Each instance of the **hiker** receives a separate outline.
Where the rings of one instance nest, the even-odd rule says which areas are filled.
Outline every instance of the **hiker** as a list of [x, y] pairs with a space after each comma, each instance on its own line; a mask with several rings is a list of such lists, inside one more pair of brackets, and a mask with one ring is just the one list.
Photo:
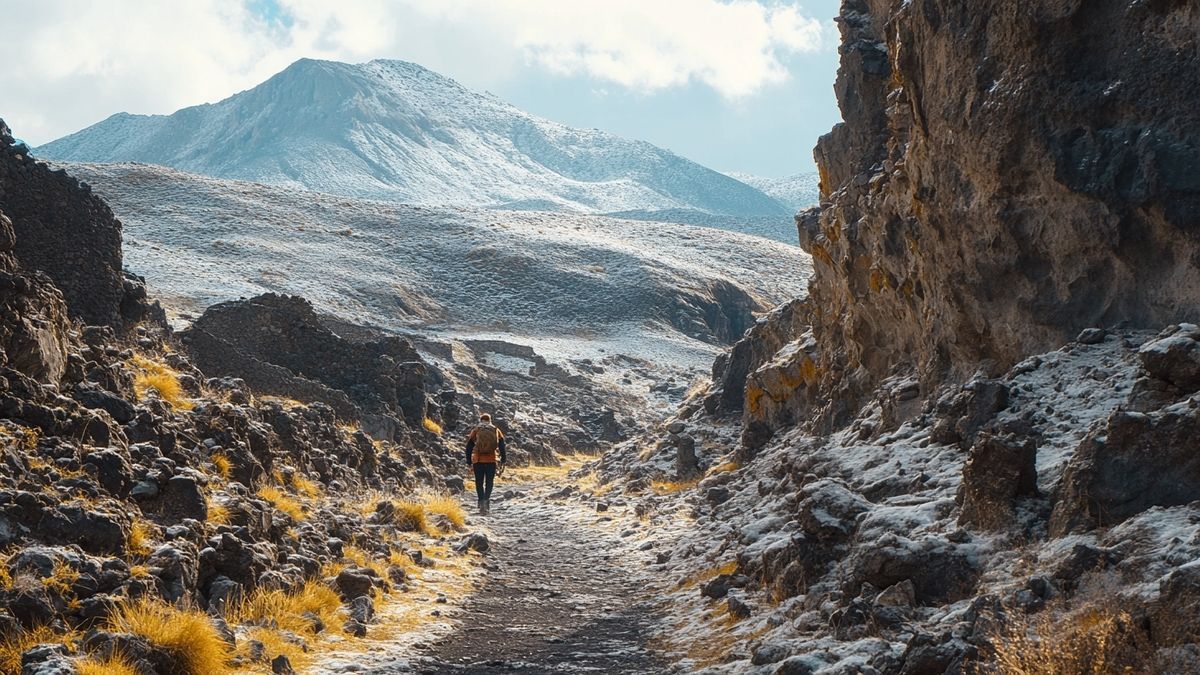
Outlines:
[[[488, 515], [490, 509], [490, 500], [495, 476], [499, 473], [503, 473], [504, 463], [506, 458], [505, 451], [506, 442], [503, 433], [493, 424], [491, 414], [483, 413], [480, 417], [480, 424], [471, 431], [467, 438], [466, 454], [467, 460], [473, 467], [480, 514]], [[497, 465], [497, 452], [500, 460]]]

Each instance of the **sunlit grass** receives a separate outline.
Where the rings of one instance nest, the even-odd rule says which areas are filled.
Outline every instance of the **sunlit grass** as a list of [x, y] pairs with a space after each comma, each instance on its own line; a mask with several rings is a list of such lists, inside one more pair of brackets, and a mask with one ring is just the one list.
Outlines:
[[270, 503], [277, 509], [297, 521], [303, 521], [307, 516], [303, 506], [297, 499], [274, 485], [263, 485], [258, 488], [256, 495]]
[[164, 603], [148, 599], [140, 599], [119, 606], [109, 618], [107, 624], [110, 630], [134, 634], [143, 638], [171, 656], [175, 672], [185, 675], [203, 675], [228, 672], [229, 648], [206, 615], [199, 610], [178, 608]]
[[153, 530], [151, 525], [141, 517], [135, 516], [129, 533], [127, 539], [127, 547], [131, 554], [144, 556], [151, 552], [150, 543], [153, 536]]
[[40, 644], [61, 644], [67, 647], [69, 651], [73, 652], [80, 635], [75, 632], [61, 632], [46, 626], [41, 626], [31, 630], [19, 629], [12, 633], [0, 635], [0, 673], [18, 673], [22, 671], [21, 657], [24, 652], [33, 647]]
[[115, 652], [103, 657], [95, 655], [89, 656], [75, 663], [75, 675], [140, 675], [135, 668], [124, 655]]
[[422, 425], [425, 430], [439, 436], [443, 434], [443, 427], [436, 421], [426, 416], [422, 421]]
[[132, 358], [132, 362], [139, 372], [135, 375], [134, 384], [134, 390], [138, 400], [144, 400], [150, 392], [154, 392], [158, 397], [172, 408], [178, 410], [190, 410], [193, 406], [192, 402], [186, 398], [179, 380], [179, 373], [162, 363], [141, 355], [136, 355]]
[[466, 515], [461, 504], [457, 498], [444, 494], [433, 494], [423, 499], [425, 511], [431, 514], [441, 515], [456, 529], [462, 528], [466, 521]]
[[651, 490], [655, 493], [661, 495], [673, 494], [694, 488], [699, 484], [699, 478], [685, 480], [656, 480], [651, 482]]

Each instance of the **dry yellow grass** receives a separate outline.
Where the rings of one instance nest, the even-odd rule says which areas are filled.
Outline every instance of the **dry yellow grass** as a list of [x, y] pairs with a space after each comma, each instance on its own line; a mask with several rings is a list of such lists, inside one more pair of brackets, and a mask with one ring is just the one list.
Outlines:
[[338, 631], [342, 623], [338, 616], [341, 602], [336, 592], [319, 581], [311, 580], [292, 593], [279, 589], [265, 590], [256, 590], [233, 607], [226, 618], [241, 624], [266, 625], [304, 635], [312, 635], [316, 633], [312, 622], [303, 615], [310, 612], [320, 618], [328, 630]]
[[309, 652], [294, 641], [288, 639], [278, 630], [262, 627], [251, 628], [247, 633], [244, 640], [238, 640], [237, 655], [250, 662], [250, 642], [256, 640], [262, 644], [265, 659], [268, 663], [275, 658], [281, 655], [285, 656], [297, 672], [305, 672], [312, 658]]
[[679, 585], [682, 587], [694, 586], [724, 574], [733, 574], [738, 570], [738, 565], [736, 561], [730, 561], [717, 566], [700, 570], [685, 578]]
[[432, 514], [442, 515], [456, 529], [462, 528], [466, 521], [466, 516], [461, 504], [456, 498], [445, 494], [435, 494], [427, 496], [424, 500], [425, 511]]
[[149, 544], [153, 535], [152, 526], [146, 521], [139, 517], [135, 517], [130, 530], [127, 540], [127, 546], [130, 552], [135, 555], [148, 555], [151, 551]]
[[55, 562], [52, 571], [50, 575], [41, 579], [43, 586], [48, 589], [60, 595], [65, 595], [71, 592], [73, 586], [79, 578], [79, 572], [62, 560]]
[[303, 506], [298, 500], [274, 485], [262, 485], [257, 491], [257, 495], [270, 503], [277, 509], [297, 521], [302, 521], [307, 517]]
[[194, 406], [185, 395], [179, 381], [179, 374], [164, 364], [142, 355], [134, 355], [132, 362], [139, 372], [135, 375], [134, 384], [135, 393], [139, 400], [144, 400], [149, 393], [153, 392], [173, 409], [180, 410], [189, 410]]
[[64, 633], [58, 632], [48, 627], [43, 626], [30, 630], [20, 630], [14, 633], [0, 636], [0, 673], [20, 673], [22, 669], [21, 662], [21, 655], [30, 648], [40, 644], [61, 644], [66, 645], [69, 651], [74, 651], [79, 635], [73, 632]]
[[707, 475], [711, 475], [733, 471], [734, 471], [740, 468], [740, 463], [736, 461], [726, 461], [711, 468], [707, 471]]
[[651, 483], [651, 490], [657, 494], [663, 495], [676, 493], [694, 488], [699, 482], [699, 478], [686, 480], [656, 480]]
[[228, 508], [223, 504], [214, 500], [210, 496], [207, 500], [208, 522], [214, 525], [224, 525], [230, 522], [231, 515]]
[[213, 454], [210, 458], [218, 475], [227, 480], [231, 477], [233, 467], [232, 462], [224, 453], [219, 452]]
[[120, 606], [108, 619], [108, 628], [115, 631], [131, 633], [142, 637], [152, 644], [170, 654], [174, 664], [174, 672], [189, 675], [204, 675], [228, 672], [229, 648], [208, 618], [202, 611], [191, 609], [180, 609], [167, 604], [146, 599], [141, 599]]
[[89, 656], [75, 663], [75, 669], [76, 675], [138, 675], [138, 671], [134, 668], [124, 656], [119, 653], [113, 653], [105, 657]]
[[370, 569], [383, 579], [388, 579], [387, 571], [388, 563], [384, 560], [376, 557], [369, 552], [356, 546], [345, 546], [343, 549], [343, 559], [348, 561], [358, 567]]
[[406, 531], [434, 534], [433, 529], [428, 522], [425, 505], [417, 502], [409, 501], [395, 501], [396, 513], [395, 522], [399, 529]]
[[422, 425], [424, 429], [436, 435], [442, 435], [443, 431], [443, 427], [436, 421], [426, 416], [423, 420]]
[[148, 566], [144, 565], [134, 565], [130, 567], [130, 577], [137, 579], [144, 579], [151, 576]]
[[291, 477], [290, 484], [299, 494], [312, 499], [316, 499], [322, 496], [323, 490], [322, 486], [318, 483], [295, 471]]
[[1047, 610], [1035, 617], [1020, 618], [997, 630], [992, 637], [991, 664], [1000, 675], [1090, 675], [1096, 673], [1137, 673], [1158, 671], [1152, 665], [1153, 649], [1146, 645], [1128, 613], [1107, 607], [1091, 606], [1076, 611], [1062, 612]]

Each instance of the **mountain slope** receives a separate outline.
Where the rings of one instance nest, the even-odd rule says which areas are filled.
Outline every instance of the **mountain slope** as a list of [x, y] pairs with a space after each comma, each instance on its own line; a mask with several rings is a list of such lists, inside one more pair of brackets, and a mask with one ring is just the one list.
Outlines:
[[740, 172], [729, 172], [727, 175], [760, 191], [794, 211], [798, 211], [819, 203], [819, 174], [813, 172], [796, 174], [779, 178], [768, 178]]
[[452, 80], [411, 63], [379, 60], [357, 65], [302, 59], [257, 87], [215, 103], [186, 108], [166, 117], [118, 114], [88, 128], [38, 148], [35, 154], [46, 159], [93, 162], [135, 161], [163, 165], [195, 173], [309, 189], [336, 194], [428, 204], [597, 212], [643, 209], [686, 208], [735, 215], [784, 213], [782, 206], [759, 191], [646, 142], [628, 140], [596, 130], [575, 129], [535, 117], [492, 96], [470, 91]]
[[109, 203], [125, 225], [127, 265], [146, 279], [167, 306], [195, 312], [215, 302], [273, 292], [304, 295], [322, 312], [352, 323], [373, 325], [392, 330], [429, 330], [444, 334], [547, 340], [571, 352], [573, 343], [598, 345], [656, 360], [671, 361], [655, 349], [688, 353], [699, 362], [710, 362], [718, 343], [737, 339], [752, 320], [749, 314], [803, 293], [810, 260], [799, 248], [751, 236], [685, 225], [630, 221], [598, 216], [403, 205], [199, 176], [154, 166], [66, 164], [68, 171], [89, 183]]

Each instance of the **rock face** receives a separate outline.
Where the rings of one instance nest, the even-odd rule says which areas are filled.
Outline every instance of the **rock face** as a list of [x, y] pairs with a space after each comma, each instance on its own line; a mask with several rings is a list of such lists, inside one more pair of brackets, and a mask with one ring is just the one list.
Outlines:
[[108, 206], [87, 187], [61, 170], [54, 170], [30, 157], [26, 148], [16, 144], [7, 126], [0, 119], [0, 208], [11, 222], [12, 235], [5, 236], [10, 245], [6, 248], [26, 270], [43, 272], [61, 292], [70, 315], [88, 324], [118, 326], [131, 320], [122, 316], [123, 305], [129, 305], [138, 293], [136, 281], [125, 278], [122, 272], [121, 227]]
[[243, 301], [231, 301], [210, 307], [182, 337], [197, 365], [209, 375], [240, 377], [259, 393], [316, 400], [330, 404], [342, 417], [357, 419], [364, 414], [397, 416], [412, 426], [420, 425], [425, 416], [425, 384], [428, 368], [411, 344], [398, 336], [357, 341], [342, 338], [324, 325], [308, 300], [293, 296], [267, 294]]
[[[819, 141], [815, 154], [821, 175], [822, 209], [799, 216], [801, 244], [815, 258], [810, 303], [820, 368], [830, 374], [811, 403], [859, 397], [898, 368], [916, 374], [924, 387], [971, 375], [981, 364], [993, 376], [1025, 356], [1057, 346], [1088, 327], [1125, 321], [1148, 326], [1198, 318], [1199, 244], [1193, 233], [1200, 216], [1200, 117], [1194, 112], [1200, 56], [1192, 49], [1198, 18], [1195, 6], [1176, 2], [945, 0], [847, 0], [838, 19], [844, 41], [836, 89], [844, 121]], [[824, 419], [844, 422], [844, 411], [824, 409]]]

